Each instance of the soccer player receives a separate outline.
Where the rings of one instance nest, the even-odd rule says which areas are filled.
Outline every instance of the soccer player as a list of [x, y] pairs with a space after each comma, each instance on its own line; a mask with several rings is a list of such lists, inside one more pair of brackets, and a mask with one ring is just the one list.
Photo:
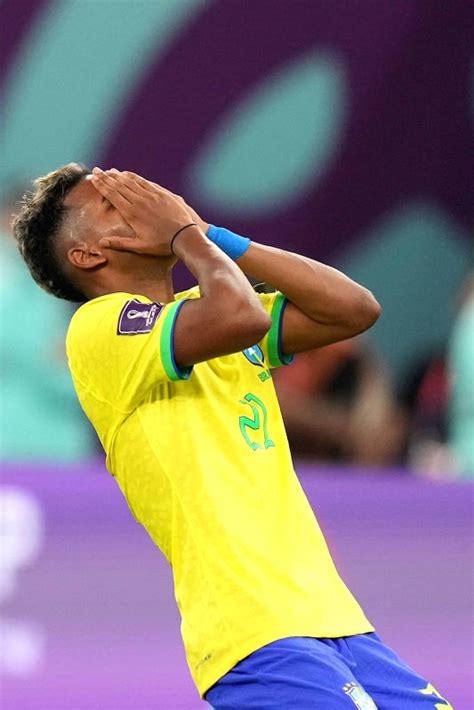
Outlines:
[[[308, 710], [367, 709], [402, 710], [450, 707], [426, 680], [413, 671], [382, 642], [337, 573], [316, 520], [294, 472], [270, 370], [289, 363], [295, 353], [349, 338], [369, 328], [380, 315], [380, 307], [371, 293], [336, 270], [308, 258], [260, 244], [205, 223], [181, 198], [133, 173], [85, 168], [71, 163], [38, 180], [13, 224], [18, 244], [36, 282], [55, 296], [83, 303], [71, 320], [67, 341], [68, 360], [78, 396], [105, 449], [108, 469], [117, 481], [136, 520], [141, 523], [172, 565], [176, 597], [182, 619], [182, 633], [190, 670], [199, 692], [217, 710], [275, 709]], [[179, 258], [199, 281], [196, 288], [174, 295], [171, 272]], [[272, 285], [276, 292], [256, 295], [245, 274]]]

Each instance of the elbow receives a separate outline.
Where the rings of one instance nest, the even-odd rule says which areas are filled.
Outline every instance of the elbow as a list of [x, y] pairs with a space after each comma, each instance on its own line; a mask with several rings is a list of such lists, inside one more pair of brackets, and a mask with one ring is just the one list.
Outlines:
[[259, 304], [258, 308], [252, 309], [246, 314], [242, 316], [239, 320], [238, 326], [239, 332], [244, 342], [243, 347], [249, 347], [261, 341], [269, 330], [272, 323], [271, 318]]
[[233, 317], [228, 317], [226, 320], [230, 338], [238, 345], [238, 349], [244, 349], [252, 346], [261, 341], [269, 330], [272, 322], [270, 317], [258, 302], [254, 304], [246, 303], [241, 303], [239, 307], [235, 309]]

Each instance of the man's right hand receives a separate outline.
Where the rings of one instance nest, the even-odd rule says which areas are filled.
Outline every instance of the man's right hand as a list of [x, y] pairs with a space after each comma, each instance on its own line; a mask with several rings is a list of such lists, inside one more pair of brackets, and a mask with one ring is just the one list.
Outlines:
[[98, 168], [94, 168], [91, 181], [100, 194], [114, 206], [134, 231], [134, 237], [119, 237], [112, 236], [104, 238], [99, 242], [100, 247], [155, 256], [168, 256], [172, 254], [170, 243], [176, 232], [193, 221], [184, 202], [168, 191], [132, 173], [113, 170], [104, 172]]
[[99, 245], [113, 249], [157, 256], [169, 256], [171, 239], [183, 227], [197, 221], [197, 225], [183, 230], [173, 247], [177, 255], [196, 278], [200, 289], [200, 297], [187, 300], [179, 311], [174, 331], [174, 353], [177, 366], [185, 367], [220, 356], [238, 352], [260, 341], [269, 329], [271, 321], [241, 269], [220, 249], [207, 239], [199, 222], [190, 216], [189, 208], [183, 201], [159, 186], [131, 173], [114, 171], [103, 172], [95, 168], [92, 183], [103, 197], [111, 203], [134, 230], [135, 236], [128, 238], [110, 236], [100, 240]]

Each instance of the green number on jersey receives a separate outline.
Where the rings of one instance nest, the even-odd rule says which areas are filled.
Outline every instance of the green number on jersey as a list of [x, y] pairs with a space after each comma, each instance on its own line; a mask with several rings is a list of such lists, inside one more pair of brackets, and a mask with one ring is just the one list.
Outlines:
[[[239, 426], [243, 437], [249, 447], [254, 451], [263, 448], [267, 449], [275, 446], [274, 442], [269, 438], [267, 426], [268, 420], [267, 410], [263, 402], [255, 395], [251, 393], [247, 393], [241, 403], [250, 406], [253, 416], [239, 416]], [[254, 439], [261, 430], [263, 433], [263, 445]], [[253, 436], [249, 431], [255, 433]]]

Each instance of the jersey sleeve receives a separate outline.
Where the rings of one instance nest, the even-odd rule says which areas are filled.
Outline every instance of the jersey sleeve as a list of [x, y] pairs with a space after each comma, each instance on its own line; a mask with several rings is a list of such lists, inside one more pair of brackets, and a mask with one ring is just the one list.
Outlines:
[[152, 303], [141, 297], [121, 293], [108, 295], [90, 302], [81, 307], [72, 320], [67, 339], [68, 357], [73, 378], [94, 396], [123, 412], [131, 411], [144, 399], [151, 388], [161, 383], [184, 380], [190, 376], [193, 367], [179, 368], [174, 357], [174, 331], [176, 319], [185, 299], [166, 304]]
[[290, 364], [293, 360], [293, 354], [284, 354], [282, 348], [282, 328], [284, 311], [288, 301], [284, 295], [278, 291], [271, 293], [258, 293], [258, 296], [264, 308], [271, 318], [272, 322], [270, 329], [259, 344], [263, 352], [267, 366], [271, 369]]

